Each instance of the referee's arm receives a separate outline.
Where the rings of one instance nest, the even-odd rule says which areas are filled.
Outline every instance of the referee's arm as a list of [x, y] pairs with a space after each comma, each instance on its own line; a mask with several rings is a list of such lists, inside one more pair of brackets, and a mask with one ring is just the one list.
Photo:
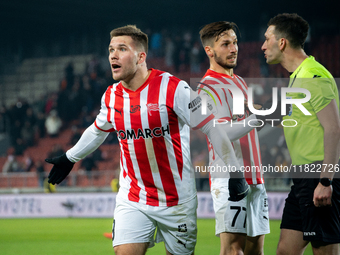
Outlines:
[[[328, 165], [323, 166], [320, 178], [328, 178], [332, 180], [334, 175], [334, 168], [336, 164], [338, 164], [340, 152], [340, 126], [339, 111], [335, 99], [333, 99], [326, 107], [317, 113], [317, 116], [320, 122], [324, 129], [324, 159], [323, 163]], [[315, 206], [324, 206], [331, 205], [332, 186], [326, 187], [319, 183], [314, 192], [314, 197], [313, 199]]]

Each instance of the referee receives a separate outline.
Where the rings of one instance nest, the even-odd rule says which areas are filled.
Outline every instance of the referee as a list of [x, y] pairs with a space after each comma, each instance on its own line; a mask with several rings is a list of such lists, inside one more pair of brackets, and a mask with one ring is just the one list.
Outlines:
[[[293, 178], [293, 185], [286, 201], [281, 224], [281, 231], [277, 254], [302, 254], [310, 241], [315, 254], [339, 254], [340, 232], [340, 180], [335, 172], [339, 172], [340, 139], [339, 96], [336, 84], [331, 74], [311, 56], [307, 56], [303, 48], [308, 33], [309, 25], [304, 19], [296, 14], [283, 13], [276, 16], [269, 21], [262, 49], [268, 64], [281, 64], [290, 74], [289, 88], [303, 88], [309, 90], [311, 97], [309, 101], [303, 105], [311, 115], [304, 115], [294, 104], [287, 116], [283, 117], [288, 126], [293, 126], [298, 123], [295, 127], [283, 127], [287, 144], [292, 160], [292, 164], [298, 169], [302, 169], [304, 173], [303, 178]], [[298, 93], [287, 93], [287, 98], [295, 99], [304, 98], [304, 94]], [[321, 170], [317, 176], [311, 176], [307, 169]], [[292, 119], [292, 125], [287, 124]]]

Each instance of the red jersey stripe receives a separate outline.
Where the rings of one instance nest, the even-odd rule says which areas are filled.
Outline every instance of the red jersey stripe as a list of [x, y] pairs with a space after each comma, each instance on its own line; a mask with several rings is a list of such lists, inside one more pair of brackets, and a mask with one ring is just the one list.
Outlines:
[[171, 78], [169, 81], [166, 98], [166, 103], [169, 107], [167, 108], [169, 124], [170, 126], [170, 133], [175, 155], [178, 172], [181, 179], [182, 179], [183, 165], [183, 161], [182, 150], [180, 133], [178, 120], [177, 116], [173, 113], [174, 101], [175, 94], [177, 86], [179, 81], [174, 79], [175, 78]]
[[[127, 173], [131, 181], [130, 184], [130, 191], [128, 195], [129, 200], [131, 201], [138, 202], [139, 200], [139, 194], [141, 189], [138, 185], [132, 161], [130, 155], [130, 153], [128, 143], [126, 139], [121, 139], [121, 153], [123, 154], [126, 161], [127, 171]], [[121, 111], [117, 112], [116, 110], [114, 116], [114, 121], [118, 130], [125, 130], [124, 119], [124, 113], [123, 109], [124, 105], [124, 101], [123, 97], [117, 97], [116, 96], [115, 101], [114, 109], [121, 109]], [[115, 93], [119, 93], [123, 94], [123, 89], [121, 84], [120, 83], [117, 87], [117, 92]]]
[[[252, 130], [249, 134], [252, 146], [253, 158], [255, 167], [256, 166], [260, 166], [260, 164], [258, 158], [258, 152], [256, 147], [255, 136], [255, 130]], [[255, 172], [256, 176], [258, 175]]]
[[[143, 138], [133, 139], [134, 146], [134, 150], [137, 151], [136, 156], [137, 162], [139, 167], [139, 171], [145, 187], [146, 195], [146, 202], [148, 205], [157, 206], [159, 205], [157, 189], [155, 186], [149, 161], [145, 143]], [[142, 125], [141, 120], [140, 110], [130, 110], [130, 115], [131, 129], [138, 135], [138, 131]], [[140, 97], [136, 95], [137, 96], [131, 96], [130, 101], [130, 109], [138, 109], [140, 106]]]
[[[175, 183], [169, 161], [168, 157], [164, 157], [164, 155], [167, 155], [167, 148], [163, 137], [158, 137], [158, 139], [153, 139], [152, 141], [154, 146], [154, 150], [161, 180], [162, 180], [163, 188], [165, 192], [166, 196], [166, 200], [167, 206], [171, 206], [178, 203], [178, 195]], [[148, 96], [147, 101], [148, 104], [158, 105], [159, 103], [160, 85], [160, 81], [156, 83], [150, 84]], [[159, 111], [150, 111], [150, 114], [148, 115], [149, 123], [149, 127], [151, 130], [162, 127], [162, 125]], [[162, 79], [162, 77], [160, 76], [154, 79]]]
[[222, 89], [224, 93], [225, 97], [225, 100], [227, 103], [230, 115], [231, 116], [233, 116], [230, 106], [228, 100], [227, 95], [225, 89]]
[[[209, 153], [213, 154], [212, 155], [212, 160], [215, 160], [215, 152], [213, 148], [213, 146], [210, 142], [207, 136], [205, 136], [207, 143], [207, 145]], [[210, 171], [209, 173], [209, 179], [210, 177]]]
[[[249, 148], [249, 142], [248, 137], [247, 135], [239, 139], [240, 140], [242, 156], [243, 156], [243, 163], [244, 167], [251, 166], [251, 160]], [[245, 177], [248, 182], [247, 178], [248, 179], [251, 178], [251, 173], [245, 172]], [[250, 173], [250, 177], [249, 175]]]
[[111, 109], [109, 103], [110, 105], [111, 93], [113, 85], [112, 87], [112, 85], [106, 90], [105, 97], [105, 104], [108, 110], [107, 116], [107, 120], [109, 123], [113, 123], [111, 121]]

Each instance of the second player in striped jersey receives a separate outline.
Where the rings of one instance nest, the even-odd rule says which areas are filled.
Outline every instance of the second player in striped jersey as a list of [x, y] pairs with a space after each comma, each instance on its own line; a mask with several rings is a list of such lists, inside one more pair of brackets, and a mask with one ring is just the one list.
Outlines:
[[[250, 119], [256, 121], [256, 115], [233, 115], [233, 95], [228, 88], [235, 87], [242, 91], [247, 100], [247, 85], [244, 80], [233, 72], [237, 62], [238, 48], [235, 23], [222, 21], [209, 24], [201, 28], [200, 35], [202, 43], [210, 63], [210, 67], [202, 79], [198, 88], [200, 95], [206, 98], [207, 105], [226, 130], [231, 141], [239, 164], [249, 170], [244, 173], [246, 179], [250, 187], [249, 194], [243, 199], [236, 202], [228, 200], [229, 194], [228, 186], [230, 179], [228, 172], [215, 172], [210, 174], [211, 186], [216, 223], [216, 235], [220, 237], [221, 247], [220, 254], [263, 254], [264, 235], [269, 233], [269, 226], [267, 196], [261, 169], [261, 157], [257, 130], [247, 124]], [[220, 159], [211, 141], [207, 137], [209, 152], [209, 165], [219, 170], [225, 163]], [[230, 125], [231, 121], [235, 125]]]

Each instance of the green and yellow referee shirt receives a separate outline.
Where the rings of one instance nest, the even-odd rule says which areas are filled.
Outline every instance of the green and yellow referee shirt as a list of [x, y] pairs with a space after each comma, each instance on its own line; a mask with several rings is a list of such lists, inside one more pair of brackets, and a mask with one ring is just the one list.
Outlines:
[[[289, 150], [293, 165], [309, 164], [318, 161], [322, 161], [324, 158], [324, 131], [322, 126], [318, 119], [316, 114], [329, 104], [332, 99], [335, 99], [339, 109], [339, 96], [337, 86], [333, 77], [328, 70], [315, 60], [312, 55], [304, 60], [296, 70], [291, 74], [290, 78], [289, 87], [296, 88], [303, 88], [308, 90], [311, 94], [311, 99], [307, 102], [302, 104], [312, 115], [306, 115], [294, 104], [288, 116], [283, 117], [285, 126], [292, 126], [297, 125], [294, 127], [284, 127], [284, 132], [287, 145]], [[293, 99], [303, 98], [307, 95], [303, 93], [287, 93], [286, 96]]]

